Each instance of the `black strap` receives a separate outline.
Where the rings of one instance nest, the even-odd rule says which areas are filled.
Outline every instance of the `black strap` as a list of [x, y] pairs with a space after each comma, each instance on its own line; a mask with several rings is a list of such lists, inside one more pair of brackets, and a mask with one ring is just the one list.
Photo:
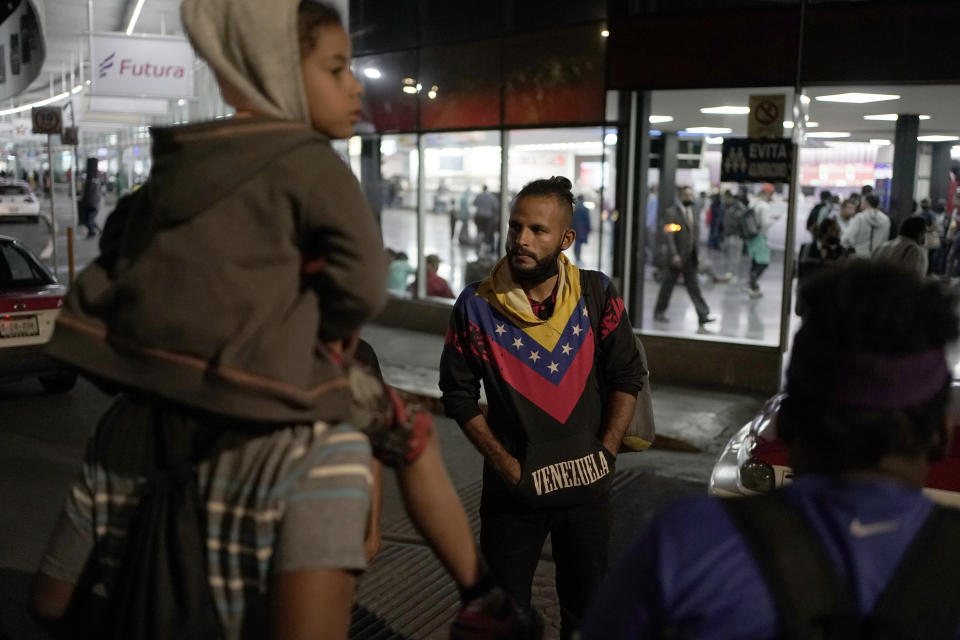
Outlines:
[[914, 638], [927, 640], [955, 638], [960, 624], [960, 588], [957, 584], [960, 573], [960, 511], [936, 505], [929, 517], [912, 542], [893, 576], [877, 603], [871, 617], [872, 639]]
[[781, 638], [794, 640], [858, 638], [860, 625], [854, 600], [849, 588], [839, 576], [808, 521], [780, 492], [767, 495], [722, 500], [726, 510], [736, 525], [762, 573], [779, 615]]
[[599, 321], [603, 311], [601, 308], [602, 301], [604, 294], [600, 272], [589, 270], [579, 269], [581, 289], [582, 295], [584, 296], [590, 322], [594, 335], [595, 342], [597, 346], [597, 352], [599, 349]]

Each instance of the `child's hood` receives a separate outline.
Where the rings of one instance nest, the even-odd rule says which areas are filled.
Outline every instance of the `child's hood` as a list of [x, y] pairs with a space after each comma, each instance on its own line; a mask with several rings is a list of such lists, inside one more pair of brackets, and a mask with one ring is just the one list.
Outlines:
[[209, 64], [221, 80], [230, 84], [247, 102], [246, 106], [259, 113], [281, 119], [303, 122], [309, 126], [310, 121], [300, 68], [299, 42], [297, 32], [297, 10], [300, 0], [275, 0], [267, 3], [262, 0], [184, 0], [181, 9], [182, 22], [198, 55]]

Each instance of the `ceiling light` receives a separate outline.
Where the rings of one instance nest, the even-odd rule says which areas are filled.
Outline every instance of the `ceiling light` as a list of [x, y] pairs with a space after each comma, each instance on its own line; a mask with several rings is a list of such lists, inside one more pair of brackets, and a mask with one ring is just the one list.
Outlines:
[[955, 141], [960, 140], [960, 137], [956, 136], [946, 135], [924, 135], [916, 137], [919, 142], [944, 142]]
[[873, 146], [866, 142], [847, 140], [831, 141], [833, 140], [824, 142], [824, 145], [829, 148], [842, 148], [847, 149], [860, 147], [861, 148], [868, 148]]
[[891, 145], [891, 141], [888, 139], [870, 139], [869, 142], [871, 145], [878, 146], [887, 146]]
[[608, 146], [613, 146], [617, 144], [618, 138], [617, 133], [607, 133], [604, 138], [604, 144]]
[[[815, 121], [808, 121], [804, 123], [806, 128], [816, 128], [820, 126], [820, 123]], [[785, 120], [783, 124], [785, 129], [792, 129], [794, 126], [794, 122], [791, 120]]]
[[132, 33], [135, 27], [139, 17], [145, 0], [137, 0], [137, 3], [132, 14], [129, 22], [125, 32], [128, 36]]
[[651, 115], [648, 119], [649, 123], [652, 124], [668, 123], [673, 121], [674, 117], [666, 115]]
[[608, 29], [603, 29], [600, 35], [605, 38], [609, 37], [610, 33]]
[[818, 96], [814, 99], [821, 102], [830, 102], [860, 104], [901, 99], [901, 95], [891, 94], [881, 94], [850, 92], [852, 93], [830, 94], [831, 95]]
[[708, 107], [699, 109], [702, 114], [717, 115], [744, 115], [750, 113], [750, 108], [745, 106], [728, 106]]
[[[889, 114], [880, 114], [864, 115], [863, 118], [865, 120], [884, 121], [898, 121], [898, 114], [891, 113]], [[919, 118], [921, 120], [927, 120], [931, 119], [931, 116], [927, 115], [920, 115]]]
[[402, 87], [402, 91], [405, 93], [410, 94], [417, 94], [418, 92], [417, 88], [414, 86], [406, 85]]
[[379, 69], [372, 67], [368, 67], [363, 70], [363, 74], [370, 79], [378, 79], [382, 77], [382, 74]]
[[732, 133], [732, 128], [718, 127], [700, 126], [702, 127], [690, 127], [684, 130], [685, 133], [694, 134], [727, 134]]
[[436, 99], [438, 93], [434, 90], [430, 90], [427, 95], [429, 99], [434, 100], [432, 99]]
[[416, 84], [416, 82], [413, 78], [407, 77], [403, 79], [403, 84], [406, 85], [411, 85], [411, 86]]
[[10, 115], [30, 110], [35, 107], [46, 106], [69, 97], [71, 93], [78, 93], [82, 88], [79, 84], [70, 91], [65, 91], [61, 93], [45, 99], [11, 108], [0, 110], [0, 116]]
[[705, 137], [704, 140], [707, 144], [720, 145], [724, 142], [724, 138], [721, 136], [716, 137]]
[[851, 133], [847, 132], [841, 132], [823, 131], [821, 132], [811, 132], [806, 134], [808, 138], [847, 138], [851, 137]]

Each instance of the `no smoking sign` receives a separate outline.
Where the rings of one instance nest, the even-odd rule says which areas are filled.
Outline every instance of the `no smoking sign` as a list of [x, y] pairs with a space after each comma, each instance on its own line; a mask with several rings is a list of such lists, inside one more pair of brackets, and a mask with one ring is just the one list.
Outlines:
[[785, 95], [752, 95], [750, 99], [750, 113], [748, 123], [748, 138], [783, 138], [783, 117], [786, 99]]
[[62, 112], [60, 107], [34, 107], [31, 111], [33, 130], [33, 134], [60, 134], [62, 129]]
[[756, 119], [763, 125], [770, 125], [777, 121], [781, 116], [781, 110], [773, 101], [765, 100], [757, 105]]

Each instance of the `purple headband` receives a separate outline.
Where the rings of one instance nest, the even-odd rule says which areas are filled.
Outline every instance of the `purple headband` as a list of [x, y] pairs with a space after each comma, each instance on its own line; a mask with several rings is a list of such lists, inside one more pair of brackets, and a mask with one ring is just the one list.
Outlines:
[[839, 405], [885, 410], [899, 410], [919, 405], [935, 396], [945, 385], [950, 378], [943, 348], [937, 348], [924, 352], [899, 356], [873, 353], [859, 353], [850, 355], [838, 369], [834, 401]]

